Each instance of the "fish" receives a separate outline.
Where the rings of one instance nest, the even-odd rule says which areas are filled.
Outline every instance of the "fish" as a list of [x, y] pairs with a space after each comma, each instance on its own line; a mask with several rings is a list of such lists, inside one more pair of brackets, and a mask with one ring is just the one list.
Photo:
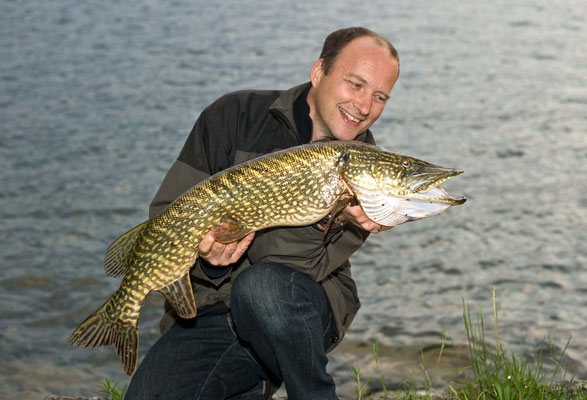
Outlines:
[[137, 324], [141, 307], [147, 295], [159, 290], [182, 318], [194, 318], [198, 313], [188, 272], [198, 258], [198, 244], [208, 232], [212, 231], [216, 240], [225, 243], [237, 241], [251, 232], [278, 226], [306, 226], [337, 215], [349, 204], [358, 204], [372, 221], [385, 226], [395, 226], [411, 221], [440, 214], [452, 206], [464, 203], [467, 198], [449, 194], [439, 184], [464, 171], [441, 167], [415, 158], [390, 152], [376, 146], [354, 141], [331, 141], [301, 145], [265, 155], [221, 171], [191, 188], [158, 214], [123, 234], [107, 248], [104, 265], [107, 275], [114, 277], [123, 277], [119, 288], [102, 306], [79, 325], [69, 338], [69, 344], [90, 348], [112, 344], [121, 359], [126, 374], [132, 375], [137, 367], [139, 341]]

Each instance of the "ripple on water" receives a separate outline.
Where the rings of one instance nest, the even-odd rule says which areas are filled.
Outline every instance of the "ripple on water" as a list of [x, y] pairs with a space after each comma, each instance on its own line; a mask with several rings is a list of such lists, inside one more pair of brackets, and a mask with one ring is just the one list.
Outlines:
[[43, 288], [53, 284], [55, 280], [45, 277], [41, 276], [29, 275], [17, 277], [7, 279], [0, 281], [0, 286], [1, 286], [7, 289], [16, 290], [31, 290]]

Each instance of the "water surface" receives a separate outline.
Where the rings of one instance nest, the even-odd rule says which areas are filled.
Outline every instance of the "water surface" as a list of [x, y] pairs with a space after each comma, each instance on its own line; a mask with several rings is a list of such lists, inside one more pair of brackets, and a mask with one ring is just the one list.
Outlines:
[[[352, 259], [363, 306], [346, 340], [366, 344], [375, 337], [388, 346], [418, 348], [438, 343], [444, 326], [457, 345], [465, 342], [461, 301], [490, 315], [492, 287], [497, 289], [502, 339], [508, 347], [535, 354], [546, 336], [556, 337], [560, 347], [573, 335], [567, 354], [574, 375], [587, 378], [587, 280], [586, 267], [587, 209], [587, 39], [587, 9], [581, 1], [458, 2], [375, 1], [366, 6], [329, 1], [318, 4], [258, 1], [185, 1], [121, 4], [117, 2], [36, 1], [4, 1], [0, 7], [0, 240], [1, 252], [0, 287], [0, 398], [42, 398], [45, 394], [92, 395], [103, 377], [126, 383], [120, 362], [111, 348], [88, 350], [70, 347], [66, 341], [73, 329], [115, 290], [119, 282], [103, 274], [103, 254], [111, 240], [146, 218], [148, 205], [201, 110], [224, 92], [250, 88], [287, 88], [306, 80], [326, 34], [342, 26], [365, 25], [391, 38], [401, 54], [401, 75], [385, 112], [373, 129], [381, 146], [443, 165], [464, 169], [466, 173], [445, 185], [452, 192], [466, 195], [470, 201], [438, 217], [408, 224], [372, 238]], [[143, 309], [140, 324], [141, 356], [158, 337], [157, 323], [162, 312], [160, 295], [152, 295]], [[340, 367], [346, 357], [333, 354], [333, 365]]]

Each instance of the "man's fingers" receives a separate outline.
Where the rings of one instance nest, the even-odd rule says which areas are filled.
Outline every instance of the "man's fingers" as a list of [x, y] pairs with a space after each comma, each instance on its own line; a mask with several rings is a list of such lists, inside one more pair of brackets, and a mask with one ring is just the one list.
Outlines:
[[226, 255], [230, 256], [236, 251], [238, 246], [238, 242], [232, 242], [227, 244], [226, 244], [223, 250], [223, 251]]
[[255, 235], [255, 232], [251, 232], [242, 239], [241, 240], [239, 243], [239, 248], [246, 250], [249, 246], [253, 239]]
[[198, 252], [202, 255], [208, 255], [212, 249], [213, 246], [216, 242], [212, 232], [208, 232], [200, 242], [198, 248]]
[[216, 240], [212, 232], [210, 232], [204, 236], [198, 247], [199, 255], [212, 265], [221, 266], [228, 265], [237, 262], [248, 248], [254, 236], [254, 233], [250, 233], [239, 241], [232, 242], [227, 244], [216, 241]]
[[222, 254], [224, 251], [226, 247], [226, 244], [216, 241], [215, 241], [212, 246], [211, 253], [220, 254]]
[[392, 227], [379, 224], [369, 219], [360, 206], [354, 206], [348, 205], [343, 211], [342, 219], [346, 221], [350, 222], [369, 232], [374, 233], [379, 233], [383, 231], [391, 229]]
[[254, 231], [246, 236], [237, 243], [237, 246], [231, 258], [232, 263], [233, 263], [239, 260], [248, 248], [254, 237]]

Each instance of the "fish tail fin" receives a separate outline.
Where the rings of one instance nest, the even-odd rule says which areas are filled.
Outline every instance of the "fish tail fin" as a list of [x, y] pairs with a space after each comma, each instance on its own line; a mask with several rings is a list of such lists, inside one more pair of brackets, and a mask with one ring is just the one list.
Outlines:
[[121, 359], [126, 373], [130, 376], [134, 373], [138, 362], [138, 335], [137, 320], [132, 323], [125, 322], [118, 319], [111, 319], [108, 313], [108, 301], [100, 308], [79, 325], [77, 329], [73, 332], [68, 341], [72, 345], [80, 347], [94, 348], [100, 346], [113, 345]]

